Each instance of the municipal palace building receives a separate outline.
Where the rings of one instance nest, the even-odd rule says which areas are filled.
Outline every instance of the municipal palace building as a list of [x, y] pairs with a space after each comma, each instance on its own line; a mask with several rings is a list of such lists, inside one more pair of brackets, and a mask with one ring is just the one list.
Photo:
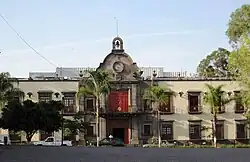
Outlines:
[[[209, 106], [204, 104], [203, 97], [207, 90], [204, 83], [207, 83], [216, 86], [221, 84], [225, 85], [223, 90], [227, 96], [236, 95], [242, 90], [237, 81], [233, 81], [228, 78], [204, 78], [196, 76], [191, 76], [181, 73], [169, 73], [165, 72], [160, 68], [139, 68], [135, 61], [125, 52], [123, 41], [120, 37], [115, 37], [112, 42], [112, 51], [103, 59], [98, 68], [107, 71], [111, 71], [115, 74], [110, 82], [111, 86], [111, 92], [107, 95], [103, 95], [101, 99], [100, 120], [100, 139], [104, 138], [110, 135], [123, 139], [126, 144], [142, 144], [150, 138], [156, 136], [160, 133], [162, 140], [174, 141], [178, 142], [187, 141], [202, 141], [211, 140], [212, 129], [203, 130], [204, 127], [212, 127], [213, 116]], [[91, 123], [87, 130], [87, 138], [91, 139], [96, 137], [95, 118], [93, 114], [95, 110], [95, 98], [89, 96], [83, 98], [77, 99], [77, 92], [82, 83], [81, 78], [85, 77], [84, 70], [77, 68], [73, 70], [69, 68], [57, 68], [57, 72], [40, 74], [30, 73], [30, 78], [20, 78], [19, 88], [25, 92], [25, 99], [29, 99], [35, 101], [61, 100], [65, 106], [64, 113], [65, 118], [70, 118], [78, 112], [81, 112], [85, 121]], [[231, 103], [219, 109], [217, 131], [217, 141], [237, 141], [245, 142], [249, 137], [249, 133], [246, 127], [246, 120], [244, 116], [244, 107], [236, 101], [232, 101]], [[151, 84], [157, 85], [164, 88], [170, 88], [176, 95], [169, 95], [168, 103], [160, 107], [160, 117], [156, 119], [156, 108], [149, 105], [143, 98], [143, 91]], [[32, 140], [35, 141], [45, 139], [42, 131], [34, 135]], [[6, 130], [0, 130], [0, 133], [6, 133]], [[53, 133], [59, 136], [60, 132]], [[21, 140], [25, 140], [24, 136]]]

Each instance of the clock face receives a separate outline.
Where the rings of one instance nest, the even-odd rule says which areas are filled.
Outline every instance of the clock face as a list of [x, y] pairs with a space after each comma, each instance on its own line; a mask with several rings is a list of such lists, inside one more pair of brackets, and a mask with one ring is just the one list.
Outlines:
[[115, 72], [119, 73], [123, 71], [124, 69], [124, 64], [121, 62], [116, 62], [113, 64], [113, 68]]

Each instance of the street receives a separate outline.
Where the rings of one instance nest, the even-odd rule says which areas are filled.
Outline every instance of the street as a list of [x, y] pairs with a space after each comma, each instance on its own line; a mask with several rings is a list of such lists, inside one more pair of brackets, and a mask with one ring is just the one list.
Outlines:
[[249, 149], [204, 149], [206, 148], [198, 149], [190, 149], [154, 148], [95, 148], [73, 147], [45, 147], [23, 146], [13, 146], [11, 147], [0, 147], [0, 161], [3, 162], [84, 162], [82, 161], [91, 162], [155, 162], [216, 162], [249, 162]]

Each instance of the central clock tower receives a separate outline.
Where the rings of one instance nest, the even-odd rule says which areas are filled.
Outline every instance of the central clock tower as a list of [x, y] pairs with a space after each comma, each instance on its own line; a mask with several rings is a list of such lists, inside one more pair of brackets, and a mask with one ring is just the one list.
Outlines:
[[112, 42], [112, 49], [111, 53], [107, 55], [103, 62], [103, 64], [102, 62], [98, 68], [99, 69], [103, 69], [101, 70], [112, 72], [110, 73], [114, 74], [114, 80], [132, 81], [137, 79], [139, 79], [134, 77], [135, 73], [138, 73], [139, 69], [136, 63], [134, 63], [132, 59], [125, 51], [123, 47], [123, 40], [119, 37], [115, 37]]
[[111, 89], [109, 94], [104, 96], [102, 102], [102, 107], [105, 107], [104, 117], [106, 121], [106, 134], [111, 134], [115, 137], [120, 137], [118, 138], [123, 139], [125, 144], [133, 143], [133, 141], [138, 141], [137, 132], [133, 128], [138, 127], [134, 125], [132, 128], [132, 123], [137, 123], [137, 118], [133, 117], [133, 114], [137, 114], [137, 113], [141, 107], [140, 96], [141, 96], [140, 91], [141, 77], [138, 77], [140, 73], [137, 64], [133, 62], [132, 58], [125, 52], [123, 44], [123, 40], [119, 37], [115, 37], [112, 42], [112, 50], [110, 54], [108, 54], [98, 68], [98, 69], [112, 73], [112, 79], [110, 83]]

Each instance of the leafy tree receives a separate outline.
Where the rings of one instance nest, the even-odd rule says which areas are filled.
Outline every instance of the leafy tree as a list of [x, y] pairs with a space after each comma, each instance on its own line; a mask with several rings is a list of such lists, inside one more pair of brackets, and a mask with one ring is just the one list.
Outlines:
[[241, 82], [243, 86], [250, 87], [250, 77], [249, 79], [250, 73], [250, 40], [248, 36], [246, 35], [240, 39], [240, 44], [239, 48], [235, 50], [230, 54], [229, 61], [230, 69], [232, 73], [237, 73], [237, 75], [235, 75], [236, 79]]
[[64, 105], [59, 101], [53, 101], [53, 100], [49, 102], [42, 102], [38, 104], [39, 109], [41, 113], [40, 116], [40, 130], [42, 130], [48, 133], [53, 133], [51, 132], [58, 131], [61, 127], [62, 123], [62, 119], [61, 110], [63, 109]]
[[16, 97], [24, 97], [24, 93], [18, 88], [15, 88], [15, 84], [18, 85], [18, 79], [14, 78], [11, 78], [9, 73], [5, 72], [4, 73], [0, 73], [0, 110], [2, 109], [9, 99], [10, 101]]
[[[99, 126], [99, 118], [100, 100], [102, 95], [105, 94], [109, 93], [110, 87], [109, 80], [110, 82], [110, 74], [107, 72], [101, 70], [97, 70], [95, 71], [88, 71], [86, 72], [90, 75], [89, 76], [88, 78], [84, 80], [83, 86], [79, 88], [78, 95], [78, 97], [91, 95], [95, 97], [97, 101], [96, 104], [96, 128], [100, 127]], [[97, 132], [97, 146], [99, 146], [99, 132]]]
[[22, 103], [14, 100], [9, 102], [7, 106], [2, 110], [2, 116], [0, 120], [0, 124], [2, 128], [7, 129], [8, 129], [15, 132], [24, 131], [26, 134], [26, 138], [28, 142], [30, 142], [34, 134], [39, 130], [40, 126], [40, 111], [36, 103], [32, 102], [31, 100], [27, 100]]
[[209, 84], [205, 84], [207, 91], [204, 97], [204, 100], [205, 104], [209, 105], [212, 113], [213, 114], [212, 133], [213, 138], [214, 146], [217, 147], [217, 140], [216, 136], [217, 128], [217, 123], [218, 119], [217, 119], [220, 108], [224, 107], [227, 104], [233, 100], [233, 98], [229, 98], [225, 97], [223, 90], [222, 91], [223, 85], [220, 85], [215, 87]]
[[218, 48], [218, 49], [214, 51], [210, 54], [206, 56], [206, 58], [202, 60], [199, 64], [197, 68], [197, 72], [198, 72], [200, 76], [209, 77], [224, 77], [229, 76], [231, 75], [228, 68], [228, 58], [230, 54], [231, 53], [227, 50], [223, 48]]
[[[153, 86], [153, 85], [151, 86], [145, 90], [143, 95], [143, 99], [146, 100], [148, 105], [156, 106], [157, 114], [158, 114], [157, 117], [158, 119], [156, 120], [160, 121], [160, 107], [167, 104], [168, 102], [169, 97], [166, 92], [168, 92], [173, 95], [175, 94], [171, 91], [171, 90], [167, 88], [165, 89], [159, 86]], [[161, 139], [160, 141], [160, 132], [159, 125], [158, 126], [158, 144], [160, 148]], [[157, 123], [159, 124], [161, 123]]]
[[72, 134], [74, 135], [78, 133], [79, 131], [79, 133], [83, 133], [85, 134], [87, 128], [90, 124], [89, 122], [85, 122], [82, 117], [82, 116], [77, 114], [77, 116], [76, 114], [73, 118], [73, 120], [68, 120], [70, 119], [65, 120], [65, 122], [64, 127], [69, 129], [71, 133]]
[[246, 34], [248, 35], [250, 32], [250, 5], [248, 4], [244, 4], [246, 5], [243, 5], [239, 8], [237, 9], [231, 14], [230, 19], [228, 24], [228, 28], [226, 32], [226, 34], [229, 38], [231, 42], [236, 43], [239, 41], [242, 36]]

